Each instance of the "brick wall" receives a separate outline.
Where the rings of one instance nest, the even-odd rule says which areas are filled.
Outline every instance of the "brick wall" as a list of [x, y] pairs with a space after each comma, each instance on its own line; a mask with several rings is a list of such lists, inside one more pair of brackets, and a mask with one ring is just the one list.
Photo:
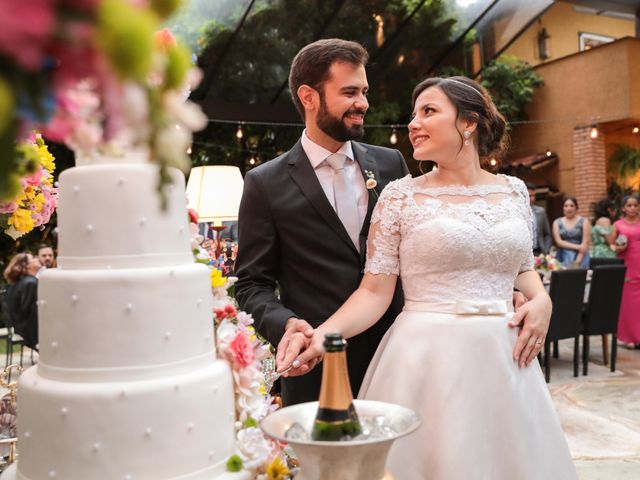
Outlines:
[[590, 138], [591, 126], [575, 128], [573, 134], [573, 156], [575, 164], [575, 190], [580, 209], [580, 213], [584, 216], [591, 216], [593, 212], [593, 206], [601, 199], [605, 197], [607, 192], [606, 177], [606, 164], [604, 134], [600, 129], [597, 139]]

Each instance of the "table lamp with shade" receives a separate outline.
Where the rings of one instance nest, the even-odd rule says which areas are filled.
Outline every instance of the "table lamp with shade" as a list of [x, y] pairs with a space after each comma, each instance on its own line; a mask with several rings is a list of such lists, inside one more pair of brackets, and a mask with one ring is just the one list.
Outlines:
[[197, 212], [200, 223], [210, 223], [210, 228], [217, 232], [218, 245], [216, 249], [216, 259], [220, 254], [221, 248], [219, 240], [220, 232], [226, 228], [221, 222], [237, 220], [239, 208], [243, 190], [243, 179], [238, 167], [223, 165], [211, 165], [191, 168], [186, 190], [189, 202], [188, 206]]

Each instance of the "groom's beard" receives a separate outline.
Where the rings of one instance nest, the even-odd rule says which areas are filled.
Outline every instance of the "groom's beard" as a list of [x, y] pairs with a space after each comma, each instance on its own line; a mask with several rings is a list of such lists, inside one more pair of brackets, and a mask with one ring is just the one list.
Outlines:
[[323, 95], [321, 93], [320, 98], [320, 109], [318, 113], [317, 122], [319, 128], [330, 137], [339, 142], [345, 142], [351, 140], [360, 140], [364, 135], [364, 126], [356, 124], [350, 127], [346, 124], [344, 118], [348, 115], [354, 113], [363, 114], [367, 113], [361, 109], [353, 109], [346, 111], [342, 118], [336, 118], [330, 113], [327, 106]]

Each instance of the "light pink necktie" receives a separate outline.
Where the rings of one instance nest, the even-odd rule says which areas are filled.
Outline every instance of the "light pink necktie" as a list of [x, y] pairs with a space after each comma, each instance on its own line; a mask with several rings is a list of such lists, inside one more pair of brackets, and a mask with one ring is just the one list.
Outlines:
[[347, 179], [345, 168], [347, 157], [342, 154], [336, 153], [327, 157], [326, 161], [334, 170], [333, 181], [334, 197], [336, 212], [353, 242], [357, 250], [360, 251], [359, 236], [361, 225], [356, 197], [354, 189]]

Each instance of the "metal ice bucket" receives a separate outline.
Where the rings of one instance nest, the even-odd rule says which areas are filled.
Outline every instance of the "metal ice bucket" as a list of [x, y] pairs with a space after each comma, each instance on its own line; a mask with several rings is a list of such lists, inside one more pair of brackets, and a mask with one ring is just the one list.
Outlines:
[[364, 400], [354, 400], [354, 405], [359, 416], [370, 418], [380, 416], [385, 417], [385, 422], [397, 433], [389, 438], [379, 438], [342, 442], [336, 442], [288, 439], [284, 435], [293, 424], [298, 423], [310, 433], [318, 407], [318, 402], [304, 403], [280, 409], [263, 419], [260, 425], [265, 434], [280, 441], [287, 442], [295, 452], [300, 462], [301, 471], [295, 480], [354, 480], [358, 479], [375, 480], [392, 480], [391, 475], [385, 471], [385, 464], [390, 447], [395, 440], [412, 432], [419, 427], [420, 421], [416, 413], [409, 409], [398, 405], [381, 402]]

